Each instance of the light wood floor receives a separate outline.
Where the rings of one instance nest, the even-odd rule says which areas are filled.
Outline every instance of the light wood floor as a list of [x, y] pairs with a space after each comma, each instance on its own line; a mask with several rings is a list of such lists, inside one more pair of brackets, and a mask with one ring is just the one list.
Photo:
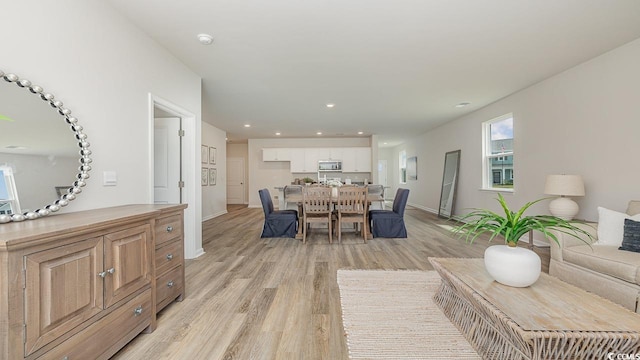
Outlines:
[[[186, 298], [181, 302], [173, 303], [160, 313], [157, 330], [150, 334], [141, 334], [112, 358], [122, 360], [159, 359], [348, 359], [347, 350], [341, 318], [341, 308], [336, 275], [337, 269], [409, 269], [432, 270], [426, 257], [481, 257], [488, 244], [485, 238], [470, 245], [451, 237], [447, 230], [437, 225], [447, 223], [434, 215], [420, 210], [408, 208], [404, 215], [409, 235], [408, 239], [373, 239], [364, 244], [360, 236], [352, 232], [343, 233], [343, 242], [329, 244], [326, 230], [316, 229], [308, 236], [306, 245], [295, 239], [260, 239], [263, 220], [262, 209], [230, 206], [227, 214], [203, 223], [203, 246], [206, 253], [197, 259], [186, 261]], [[544, 271], [548, 271], [549, 249], [535, 248], [542, 258]]]

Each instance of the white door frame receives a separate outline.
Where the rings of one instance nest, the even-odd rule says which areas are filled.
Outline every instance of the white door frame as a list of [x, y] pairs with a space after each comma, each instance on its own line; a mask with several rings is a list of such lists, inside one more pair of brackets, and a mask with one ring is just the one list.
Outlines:
[[195, 258], [205, 253], [202, 247], [202, 213], [200, 177], [200, 165], [201, 125], [196, 119], [196, 115], [185, 109], [150, 93], [148, 99], [148, 140], [149, 146], [148, 151], [149, 155], [148, 160], [148, 203], [152, 204], [154, 200], [154, 181], [153, 177], [154, 171], [154, 108], [157, 107], [171, 114], [182, 118], [182, 128], [185, 132], [183, 139], [183, 180], [185, 184], [183, 191], [183, 203], [189, 204], [185, 210], [184, 233], [185, 259]]

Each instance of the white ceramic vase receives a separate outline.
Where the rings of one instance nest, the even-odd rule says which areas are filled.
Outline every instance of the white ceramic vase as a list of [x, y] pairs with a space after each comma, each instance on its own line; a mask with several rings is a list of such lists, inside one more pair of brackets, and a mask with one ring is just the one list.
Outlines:
[[484, 259], [486, 269], [489, 273], [497, 282], [514, 287], [526, 287], [531, 285], [536, 282], [539, 277], [541, 270], [541, 261], [539, 256], [531, 250], [521, 247], [510, 247], [506, 245], [494, 245], [489, 247], [485, 250]]

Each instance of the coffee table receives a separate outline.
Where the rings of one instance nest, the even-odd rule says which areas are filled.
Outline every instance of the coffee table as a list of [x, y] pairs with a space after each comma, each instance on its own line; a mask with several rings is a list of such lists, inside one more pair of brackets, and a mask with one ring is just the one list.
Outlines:
[[429, 258], [430, 262], [443, 279], [434, 299], [452, 323], [456, 326], [483, 358], [499, 359], [607, 359], [609, 354], [640, 354], [640, 316], [612, 302], [543, 273], [535, 284], [526, 288], [515, 288], [495, 282], [485, 270], [483, 259]]

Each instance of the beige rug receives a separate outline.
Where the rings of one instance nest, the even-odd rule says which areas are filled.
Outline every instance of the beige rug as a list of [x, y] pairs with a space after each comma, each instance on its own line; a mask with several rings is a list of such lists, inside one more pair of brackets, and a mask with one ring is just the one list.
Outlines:
[[481, 358], [432, 300], [432, 296], [437, 290], [440, 283], [440, 276], [434, 271], [338, 270], [337, 276], [340, 293], [344, 327], [351, 359], [477, 359]]

